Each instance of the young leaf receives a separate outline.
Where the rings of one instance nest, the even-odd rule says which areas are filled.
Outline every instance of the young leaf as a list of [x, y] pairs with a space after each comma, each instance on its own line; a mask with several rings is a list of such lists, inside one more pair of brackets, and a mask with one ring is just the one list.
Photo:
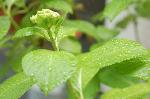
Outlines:
[[65, 38], [60, 42], [59, 47], [61, 50], [62, 50], [76, 54], [81, 53], [81, 48], [82, 50], [80, 42], [75, 38], [71, 37], [67, 37], [69, 38]]
[[42, 49], [40, 50], [36, 50], [31, 52], [24, 56], [23, 61], [22, 59], [22, 64], [24, 72], [29, 76], [30, 76], [34, 77], [37, 81], [37, 82], [41, 88], [45, 93], [46, 94], [48, 94], [48, 91], [52, 90], [54, 88], [64, 82], [69, 78], [70, 78], [72, 74], [76, 69], [76, 63], [77, 63], [76, 59], [72, 54], [65, 52], [59, 52], [51, 51]]
[[119, 13], [127, 8], [134, 0], [112, 0], [105, 8], [103, 14], [104, 17], [107, 17], [111, 20], [113, 20]]
[[131, 15], [129, 15], [124, 18], [122, 19], [124, 20], [119, 21], [116, 26], [122, 29], [126, 28], [130, 22], [132, 22], [135, 16]]
[[27, 27], [22, 29], [21, 29], [16, 32], [14, 36], [14, 38], [20, 38], [29, 36], [36, 35], [40, 36], [48, 40], [50, 40], [50, 38], [48, 34], [47, 30], [43, 29], [45, 28], [37, 27]]
[[77, 30], [85, 33], [88, 34], [88, 35], [93, 37], [97, 40], [99, 40], [99, 36], [97, 35], [95, 29], [96, 31], [96, 29], [93, 24], [90, 23], [82, 20], [72, 20], [70, 21], [68, 20], [64, 22], [64, 26], [76, 28]]
[[113, 89], [110, 91], [105, 93], [101, 98], [102, 99], [110, 99], [110, 97], [113, 99], [144, 99], [142, 98], [145, 94], [146, 96], [150, 91], [150, 84], [148, 83], [140, 83], [142, 84], [137, 84], [126, 88], [120, 89]]
[[2, 39], [7, 33], [10, 27], [10, 21], [8, 17], [6, 16], [0, 16], [0, 25], [1, 23], [0, 30], [0, 39]]
[[57, 39], [58, 43], [61, 43], [61, 40], [65, 39], [67, 37], [71, 36], [75, 36], [75, 34], [77, 31], [77, 29], [72, 27], [71, 28], [69, 27], [61, 27], [57, 34]]
[[96, 30], [97, 34], [101, 40], [106, 41], [111, 39], [119, 34], [119, 31], [114, 29], [113, 31], [113, 29], [109, 29], [103, 26], [98, 26]]
[[[69, 13], [73, 13], [72, 8], [66, 1], [62, 0], [48, 0], [44, 1], [44, 2], [42, 6], [46, 7], [44, 6], [51, 8], [62, 11], [62, 12]], [[43, 1], [44, 0], [42, 0], [42, 1]]]
[[32, 22], [30, 21], [30, 17], [36, 13], [34, 12], [36, 11], [32, 10], [31, 11], [24, 15], [21, 21], [21, 25], [20, 23], [21, 27], [21, 28], [30, 27], [34, 26]]
[[15, 0], [14, 6], [15, 5], [18, 7], [23, 7], [21, 8], [25, 7], [25, 0]]
[[136, 8], [138, 15], [139, 15], [146, 18], [150, 18], [149, 10], [150, 12], [149, 8], [150, 10], [150, 1], [148, 0], [141, 1], [139, 0], [139, 2], [137, 2], [137, 7]]
[[[99, 70], [105, 67], [109, 66], [113, 64], [119, 63], [123, 61], [132, 59], [140, 56], [143, 55], [147, 54], [147, 51], [139, 44], [133, 41], [127, 40], [119, 40], [115, 39], [117, 40], [112, 40], [98, 48], [88, 53], [78, 56], [78, 61], [79, 59], [78, 65], [78, 69], [77, 71], [71, 79], [71, 81], [75, 89], [76, 87], [77, 91], [80, 87], [79, 85], [80, 85], [78, 81], [81, 81], [82, 83], [82, 87], [85, 88], [86, 86], [92, 78], [96, 75]], [[78, 75], [81, 75], [81, 79], [80, 80]]]
[[34, 83], [34, 82], [32, 78], [27, 76], [23, 73], [18, 73], [20, 74], [17, 74], [11, 78], [10, 78], [4, 82], [0, 85], [0, 99], [15, 99], [19, 98], [27, 91], [31, 88]]

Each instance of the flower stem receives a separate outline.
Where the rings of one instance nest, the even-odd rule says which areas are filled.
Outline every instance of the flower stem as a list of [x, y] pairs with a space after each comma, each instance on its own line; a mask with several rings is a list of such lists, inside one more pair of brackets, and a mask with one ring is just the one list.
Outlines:
[[49, 34], [50, 39], [53, 49], [53, 50], [58, 51], [59, 51], [59, 48], [57, 42], [55, 37], [54, 39], [53, 33], [49, 30], [48, 34]]

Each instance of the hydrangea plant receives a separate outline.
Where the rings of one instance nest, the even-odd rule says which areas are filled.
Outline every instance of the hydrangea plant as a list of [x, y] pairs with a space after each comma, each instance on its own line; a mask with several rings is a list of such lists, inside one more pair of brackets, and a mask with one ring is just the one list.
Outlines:
[[[0, 99], [18, 99], [34, 85], [38, 85], [42, 92], [47, 95], [55, 88], [62, 84], [62, 83], [66, 83], [67, 90], [69, 99], [93, 99], [97, 98], [106, 99], [137, 99], [142, 98], [149, 99], [150, 86], [149, 82], [150, 76], [150, 51], [145, 48], [138, 42], [125, 39], [113, 39], [118, 33], [119, 29], [109, 29], [103, 26], [98, 26], [96, 27], [92, 24], [88, 22], [79, 20], [70, 20], [66, 19], [66, 13], [72, 13], [72, 11], [68, 5], [67, 1], [63, 0], [62, 1], [56, 0], [47, 1], [47, 0], [41, 1], [43, 6], [48, 6], [56, 9], [58, 6], [62, 6], [56, 10], [62, 10], [58, 12], [48, 9], [42, 9], [38, 11], [29, 18], [31, 22], [33, 22], [22, 28], [18, 28], [11, 15], [11, 9], [12, 5], [17, 5], [17, 7], [21, 8], [25, 7], [17, 4], [18, 0], [13, 0], [9, 4], [8, 0], [4, 1], [0, 0], [4, 9], [7, 16], [0, 17], [0, 24], [4, 26], [0, 28], [0, 44], [1, 46], [6, 44], [7, 39], [4, 39], [9, 28], [11, 22], [17, 30], [11, 39], [12, 40], [16, 40], [15, 46], [19, 43], [19, 47], [13, 48], [11, 53], [9, 55], [15, 58], [9, 62], [12, 63], [16, 66], [21, 65], [19, 71], [17, 67], [17, 73], [13, 76], [3, 82], [0, 86]], [[110, 20], [113, 20], [118, 14], [129, 6], [135, 3], [138, 8], [139, 15], [146, 15], [141, 9], [142, 8], [137, 6], [137, 0], [113, 0], [107, 5], [102, 14], [101, 18], [109, 17]], [[79, 42], [75, 38], [75, 34], [77, 31], [81, 31], [94, 38], [98, 43], [97, 45], [91, 48], [91, 51], [85, 53], [81, 53], [81, 46]], [[105, 93], [101, 97], [99, 96], [100, 88], [100, 82], [112, 88], [113, 89]], [[46, 48], [41, 48], [37, 47], [37, 42], [39, 38], [46, 41], [52, 47]], [[20, 54], [19, 51], [25, 49], [24, 53]], [[144, 6], [146, 1], [143, 0], [142, 3]], [[29, 46], [29, 40], [32, 46]], [[14, 52], [18, 52], [19, 54], [14, 54]], [[123, 21], [118, 24], [124, 23]], [[21, 64], [19, 63], [21, 58]], [[120, 27], [121, 25], [116, 26]], [[18, 60], [19, 62], [14, 61]], [[5, 5], [9, 7], [3, 6]], [[25, 45], [27, 46], [20, 46]]]

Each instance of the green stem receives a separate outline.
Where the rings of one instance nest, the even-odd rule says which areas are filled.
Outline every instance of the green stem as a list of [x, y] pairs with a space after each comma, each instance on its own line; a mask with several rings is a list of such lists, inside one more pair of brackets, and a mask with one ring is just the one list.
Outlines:
[[8, 15], [10, 19], [12, 24], [17, 31], [19, 28], [18, 24], [16, 22], [13, 18], [11, 14]]
[[22, 9], [24, 10], [15, 11], [13, 14], [13, 16], [15, 16], [20, 14], [24, 14], [28, 12], [28, 9]]
[[4, 5], [5, 4], [2, 4], [2, 8], [4, 12], [4, 14], [6, 14], [10, 19], [12, 24], [16, 30], [19, 29], [19, 25], [17, 24], [13, 18], [13, 16], [11, 14], [11, 6], [10, 6], [6, 9]]
[[52, 46], [55, 51], [59, 51], [59, 48], [57, 42], [55, 37], [54, 39], [53, 33], [49, 30], [48, 34], [49, 34], [51, 41]]
[[13, 18], [12, 14], [11, 13], [11, 7], [12, 6], [8, 7], [7, 12], [7, 14], [10, 19], [12, 24], [17, 31], [19, 28], [18, 24], [17, 24]]
[[135, 37], [136, 41], [139, 41], [137, 42], [141, 43], [140, 36], [138, 28], [138, 24], [137, 19], [136, 17], [133, 21], [134, 25]]
[[59, 49], [55, 40], [53, 38], [52, 42], [52, 46], [55, 51], [59, 51]]

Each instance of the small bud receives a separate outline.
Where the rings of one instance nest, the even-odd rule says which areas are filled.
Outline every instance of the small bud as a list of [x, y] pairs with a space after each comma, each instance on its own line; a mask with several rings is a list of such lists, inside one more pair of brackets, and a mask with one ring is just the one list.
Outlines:
[[48, 9], [42, 9], [42, 11], [38, 11], [36, 15], [33, 15], [30, 19], [32, 22], [40, 26], [44, 27], [48, 28], [46, 27], [50, 27], [54, 25], [55, 25], [60, 18], [60, 17], [59, 13], [53, 11]]

